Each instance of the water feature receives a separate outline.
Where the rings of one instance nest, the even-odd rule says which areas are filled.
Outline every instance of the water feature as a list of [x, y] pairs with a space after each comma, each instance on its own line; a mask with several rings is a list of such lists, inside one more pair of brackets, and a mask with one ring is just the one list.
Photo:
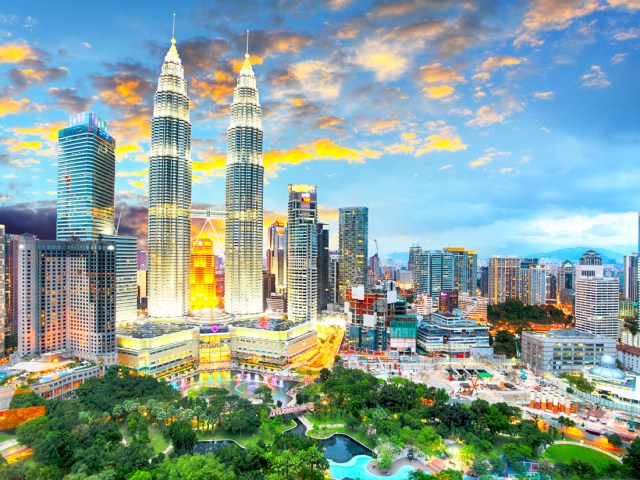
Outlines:
[[237, 445], [237, 443], [231, 440], [203, 440], [197, 442], [194, 451], [194, 453], [203, 455], [209, 453], [218, 453], [222, 448], [233, 445]]
[[289, 403], [292, 397], [285, 393], [300, 382], [285, 380], [275, 375], [260, 375], [256, 373], [244, 372], [236, 370], [225, 370], [227, 371], [204, 372], [196, 375], [190, 379], [188, 384], [183, 378], [179, 383], [174, 382], [173, 387], [182, 391], [201, 386], [222, 388], [232, 393], [252, 399], [257, 397], [254, 393], [256, 389], [262, 385], [268, 385], [272, 390], [272, 394], [274, 402], [281, 401], [283, 406]]
[[339, 480], [346, 478], [365, 480], [406, 480], [411, 472], [414, 468], [407, 465], [403, 466], [392, 475], [382, 476], [373, 474], [368, 471], [367, 466], [371, 459], [369, 455], [359, 455], [343, 463], [338, 463], [329, 459], [331, 477]]

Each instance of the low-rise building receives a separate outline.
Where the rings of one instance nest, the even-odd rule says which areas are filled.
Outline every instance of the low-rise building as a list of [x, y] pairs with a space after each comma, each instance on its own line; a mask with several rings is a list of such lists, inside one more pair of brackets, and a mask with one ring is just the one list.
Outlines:
[[282, 369], [299, 357], [313, 349], [317, 342], [317, 330], [315, 321], [297, 323], [287, 320], [265, 317], [237, 322], [229, 326], [231, 345], [231, 358], [242, 365], [260, 366], [265, 368]]
[[490, 347], [489, 326], [480, 325], [475, 321], [464, 318], [458, 308], [452, 312], [435, 312], [419, 324], [417, 330], [417, 346], [428, 353], [438, 353], [456, 356], [460, 358], [470, 356], [472, 349], [486, 349]]
[[522, 343], [521, 352], [523, 365], [539, 374], [551, 373], [556, 374], [566, 371], [581, 371], [584, 367], [595, 365], [597, 360], [604, 355], [614, 356], [616, 352], [616, 339], [607, 338], [576, 330], [553, 330], [545, 332], [536, 332], [528, 331], [522, 332]]
[[626, 373], [615, 367], [615, 358], [609, 355], [605, 355], [600, 358], [597, 366], [582, 369], [584, 377], [595, 385], [596, 389], [594, 393], [603, 398], [616, 402], [635, 405], [640, 404], [640, 380], [638, 376]]
[[157, 377], [162, 377], [192, 368], [198, 361], [200, 328], [196, 326], [166, 322], [140, 322], [118, 328], [116, 340], [119, 364], [134, 369], [140, 373]]
[[640, 348], [636, 346], [624, 344], [617, 344], [617, 359], [624, 365], [625, 369], [631, 371], [635, 373], [640, 374]]

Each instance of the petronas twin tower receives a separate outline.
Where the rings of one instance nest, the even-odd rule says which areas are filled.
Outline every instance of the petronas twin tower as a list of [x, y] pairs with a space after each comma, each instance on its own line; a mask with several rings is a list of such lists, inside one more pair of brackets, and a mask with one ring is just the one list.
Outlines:
[[[189, 284], [191, 229], [191, 194], [192, 170], [190, 154], [191, 126], [189, 119], [189, 102], [183, 68], [175, 44], [174, 38], [163, 63], [155, 97], [151, 136], [151, 152], [149, 163], [148, 273], [148, 312], [150, 317], [180, 317], [189, 315]], [[258, 314], [263, 310], [262, 289], [263, 196], [264, 171], [262, 153], [263, 138], [260, 107], [256, 81], [247, 52], [234, 92], [228, 137], [228, 148], [226, 170], [225, 284], [225, 310], [236, 315]]]

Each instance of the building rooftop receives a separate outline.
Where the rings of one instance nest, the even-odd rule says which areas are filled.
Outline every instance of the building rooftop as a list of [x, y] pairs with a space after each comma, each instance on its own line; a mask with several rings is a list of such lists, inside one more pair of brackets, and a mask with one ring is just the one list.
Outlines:
[[117, 326], [117, 335], [122, 336], [127, 336], [135, 338], [153, 338], [186, 330], [190, 330], [197, 327], [193, 325], [187, 325], [183, 323], [174, 323], [141, 322], [123, 326]]
[[252, 319], [238, 322], [235, 322], [230, 326], [235, 327], [250, 328], [274, 331], [285, 331], [290, 329], [297, 324], [289, 320], [276, 319], [264, 317], [256, 319]]
[[595, 366], [589, 369], [589, 374], [595, 377], [605, 380], [616, 380], [618, 381], [625, 380], [627, 375], [620, 369], [616, 368], [615, 363], [615, 359], [611, 356], [607, 355], [603, 355], [601, 358], [598, 366]]
[[586, 332], [579, 331], [574, 329], [564, 329], [562, 330], [552, 330], [540, 332], [530, 331], [523, 331], [522, 334], [525, 335], [529, 335], [538, 337], [549, 338], [567, 339], [570, 338], [586, 338], [591, 339], [596, 338], [596, 335]]

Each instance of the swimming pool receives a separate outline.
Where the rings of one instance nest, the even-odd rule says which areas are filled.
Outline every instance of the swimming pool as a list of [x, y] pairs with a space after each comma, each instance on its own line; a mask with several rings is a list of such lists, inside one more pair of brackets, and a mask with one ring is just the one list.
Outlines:
[[401, 467], [395, 474], [387, 476], [380, 476], [372, 474], [367, 470], [367, 463], [373, 458], [365, 455], [361, 455], [352, 458], [351, 460], [345, 463], [337, 463], [329, 460], [330, 468], [330, 473], [333, 478], [340, 480], [346, 477], [354, 479], [357, 478], [361, 480], [407, 480], [409, 473], [415, 469], [407, 465]]

